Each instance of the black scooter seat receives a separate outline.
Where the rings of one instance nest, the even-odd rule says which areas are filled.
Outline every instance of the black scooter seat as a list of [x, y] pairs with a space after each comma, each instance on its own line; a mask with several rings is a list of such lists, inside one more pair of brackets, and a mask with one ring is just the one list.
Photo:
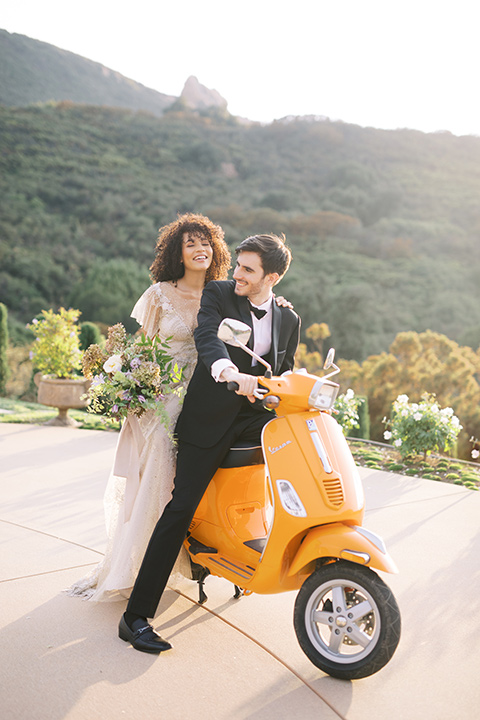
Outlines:
[[263, 451], [260, 445], [256, 446], [244, 443], [245, 444], [239, 443], [230, 449], [220, 465], [221, 468], [231, 468], [248, 466], [262, 464], [264, 463]]

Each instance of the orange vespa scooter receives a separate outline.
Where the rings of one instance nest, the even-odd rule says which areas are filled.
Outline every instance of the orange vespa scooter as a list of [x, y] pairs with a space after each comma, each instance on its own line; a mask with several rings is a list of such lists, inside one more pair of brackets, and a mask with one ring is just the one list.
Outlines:
[[265, 377], [258, 378], [262, 387], [257, 392], [265, 406], [277, 412], [263, 429], [261, 447], [232, 449], [210, 483], [193, 518], [185, 544], [200, 586], [200, 602], [204, 602], [203, 582], [210, 573], [235, 583], [237, 596], [254, 592], [268, 594], [300, 589], [295, 602], [294, 626], [299, 644], [312, 663], [331, 676], [344, 679], [362, 678], [377, 672], [391, 659], [399, 642], [401, 622], [399, 609], [391, 590], [372, 569], [395, 573], [397, 569], [381, 538], [362, 526], [365, 503], [359, 474], [341, 428], [331, 414], [339, 386], [329, 379], [340, 370], [333, 362], [334, 350], [328, 354], [325, 369], [334, 369], [321, 378], [301, 370], [272, 378], [270, 366], [246, 347], [251, 329], [237, 320], [226, 319], [220, 324], [218, 335], [224, 342], [241, 347], [267, 367]]

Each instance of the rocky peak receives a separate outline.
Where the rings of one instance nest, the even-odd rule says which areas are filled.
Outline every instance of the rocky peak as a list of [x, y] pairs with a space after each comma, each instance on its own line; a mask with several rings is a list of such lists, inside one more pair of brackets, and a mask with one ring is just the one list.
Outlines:
[[194, 109], [199, 110], [205, 109], [210, 107], [227, 108], [227, 101], [214, 89], [210, 89], [201, 84], [195, 76], [190, 76], [185, 83], [184, 87], [180, 96], [188, 106]]

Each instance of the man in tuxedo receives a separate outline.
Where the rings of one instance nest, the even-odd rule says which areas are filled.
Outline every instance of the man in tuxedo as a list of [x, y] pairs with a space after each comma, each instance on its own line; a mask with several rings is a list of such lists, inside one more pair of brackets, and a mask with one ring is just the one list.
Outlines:
[[[292, 368], [299, 339], [300, 319], [290, 308], [278, 306], [274, 300], [272, 289], [289, 268], [291, 254], [283, 239], [273, 235], [257, 235], [246, 239], [236, 248], [237, 262], [232, 281], [212, 281], [204, 288], [195, 336], [198, 359], [176, 427], [178, 443], [177, 468], [172, 499], [165, 509], [154, 530], [125, 613], [120, 621], [119, 636], [139, 650], [157, 654], [170, 648], [170, 644], [159, 636], [148, 623], [146, 618], [153, 617], [195, 511], [211, 479], [234, 442], [240, 440], [259, 445], [262, 428], [271, 418], [271, 413], [255, 400], [253, 393], [257, 386], [257, 377], [265, 369], [240, 348], [228, 347], [216, 336], [219, 325], [224, 318], [238, 319], [249, 325], [253, 331], [250, 342], [255, 352], [270, 362], [274, 376]], [[228, 382], [237, 382], [238, 390], [232, 393], [227, 388]]]

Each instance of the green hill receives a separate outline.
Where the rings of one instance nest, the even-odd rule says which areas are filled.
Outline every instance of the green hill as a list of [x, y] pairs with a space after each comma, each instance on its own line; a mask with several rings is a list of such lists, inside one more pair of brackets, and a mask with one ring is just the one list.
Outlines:
[[11, 106], [23, 106], [41, 102], [68, 100], [77, 103], [145, 110], [158, 116], [162, 114], [165, 108], [171, 105], [175, 98], [148, 88], [100, 64], [49, 44], [18, 34], [12, 34], [0, 29], [0, 105]]
[[61, 103], [25, 108], [0, 108], [0, 300], [8, 306], [11, 318], [23, 324], [44, 308], [70, 304], [83, 310], [82, 319], [111, 323], [127, 319], [132, 305], [147, 283], [158, 228], [185, 210], [203, 212], [222, 225], [232, 247], [246, 235], [259, 232], [285, 232], [294, 253], [294, 264], [280, 287], [302, 316], [304, 329], [314, 322], [327, 322], [332, 330], [331, 342], [340, 357], [359, 359], [387, 348], [398, 331], [431, 329], [478, 348], [480, 341], [480, 138], [406, 131], [385, 131], [312, 119], [290, 119], [265, 126], [241, 123], [212, 109], [196, 115], [188, 111], [169, 112], [160, 119], [146, 113]]

